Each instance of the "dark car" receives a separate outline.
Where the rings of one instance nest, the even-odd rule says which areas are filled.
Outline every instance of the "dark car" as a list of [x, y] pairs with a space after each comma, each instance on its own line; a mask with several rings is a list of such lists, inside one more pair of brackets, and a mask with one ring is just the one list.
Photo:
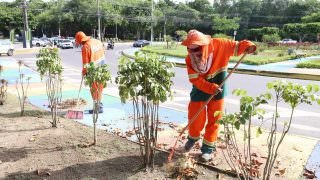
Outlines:
[[150, 42], [146, 40], [138, 40], [133, 43], [133, 47], [143, 47], [150, 44]]

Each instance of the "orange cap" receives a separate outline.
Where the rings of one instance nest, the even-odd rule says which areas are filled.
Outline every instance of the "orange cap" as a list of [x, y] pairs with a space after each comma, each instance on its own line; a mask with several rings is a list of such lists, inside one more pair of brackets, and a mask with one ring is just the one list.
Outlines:
[[202, 46], [204, 45], [208, 45], [210, 43], [211, 39], [212, 38], [208, 35], [206, 35], [194, 29], [193, 29], [188, 32], [187, 37], [181, 44], [185, 46], [189, 46], [193, 44], [196, 45]]
[[85, 41], [87, 41], [91, 38], [88, 36], [86, 36], [84, 32], [80, 31], [78, 32], [77, 32], [75, 36], [75, 40], [76, 44], [80, 44]]

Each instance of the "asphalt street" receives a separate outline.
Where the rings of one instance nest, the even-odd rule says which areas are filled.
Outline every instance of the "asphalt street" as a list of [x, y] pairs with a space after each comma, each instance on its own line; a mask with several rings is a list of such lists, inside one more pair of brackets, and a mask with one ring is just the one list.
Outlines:
[[[255, 96], [267, 91], [266, 84], [271, 81], [281, 79], [279, 78], [239, 74], [233, 74], [228, 81], [227, 84], [229, 91], [229, 95], [225, 98], [226, 104], [226, 112], [235, 112], [239, 110], [239, 98], [231, 94], [232, 90], [238, 88], [247, 90], [249, 96]], [[320, 106], [315, 104], [313, 105], [302, 105], [297, 108], [295, 112], [291, 128], [290, 133], [313, 137], [320, 138]], [[173, 79], [174, 85], [172, 88], [174, 92], [174, 100], [162, 105], [164, 106], [186, 112], [189, 99], [189, 92], [191, 89], [191, 85], [188, 80], [186, 69], [176, 67], [178, 68], [174, 68], [175, 76]], [[61, 49], [60, 53], [65, 70], [64, 77], [75, 82], [80, 82], [82, 62], [81, 61], [81, 48], [76, 48], [74, 49]], [[111, 50], [106, 50], [106, 62], [109, 66], [113, 77], [117, 77], [118, 64], [119, 58], [121, 55], [121, 51], [132, 47], [132, 43], [124, 43], [122, 44], [115, 44], [115, 49]], [[280, 103], [280, 116], [282, 121], [288, 121], [290, 109], [284, 103]], [[35, 64], [36, 58], [36, 54], [29, 54], [27, 55], [15, 55], [14, 58], [24, 60]], [[286, 79], [303, 85], [310, 84], [316, 84], [320, 86], [320, 81], [299, 80], [293, 79]], [[273, 113], [269, 113], [267, 119], [262, 125], [267, 126], [271, 124], [270, 119]], [[273, 111], [275, 108], [273, 104], [262, 107], [268, 111]], [[260, 124], [260, 122], [255, 122], [256, 124]], [[112, 86], [116, 86], [114, 83]]]

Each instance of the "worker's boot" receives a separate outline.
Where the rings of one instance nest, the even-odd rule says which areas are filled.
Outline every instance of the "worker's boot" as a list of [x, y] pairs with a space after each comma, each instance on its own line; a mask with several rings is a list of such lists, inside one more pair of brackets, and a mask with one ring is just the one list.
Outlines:
[[[98, 113], [103, 113], [103, 103], [101, 102], [99, 102], [99, 108]], [[93, 110], [89, 110], [89, 112], [88, 110], [89, 114], [93, 114]]]
[[195, 144], [196, 142], [196, 140], [189, 138], [188, 139], [188, 140], [185, 145], [184, 148], [185, 151], [188, 152], [190, 151]]
[[211, 146], [210, 146], [206, 144], [202, 144], [201, 151], [202, 153], [200, 157], [200, 161], [204, 162], [208, 162], [212, 160], [212, 153], [216, 151], [216, 149], [215, 145]]

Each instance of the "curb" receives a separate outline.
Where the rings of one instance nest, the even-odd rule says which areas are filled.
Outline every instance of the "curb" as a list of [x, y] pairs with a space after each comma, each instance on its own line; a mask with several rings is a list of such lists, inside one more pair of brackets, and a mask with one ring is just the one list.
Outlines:
[[[235, 73], [242, 74], [254, 75], [263, 76], [274, 77], [285, 78], [296, 79], [307, 80], [320, 81], [320, 75], [314, 74], [304, 74], [298, 73], [280, 72], [273, 71], [257, 70], [241, 69], [237, 69], [236, 68]], [[176, 67], [185, 68], [186, 68], [186, 64], [182, 63], [175, 63], [176, 65]], [[132, 59], [134, 59], [134, 56], [133, 56], [126, 54], [122, 51], [121, 52], [122, 55]], [[228, 68], [229, 72], [232, 68]]]
[[320, 141], [318, 141], [318, 142], [315, 146], [310, 155], [307, 161], [305, 168], [310, 171], [314, 172], [314, 175], [317, 177], [315, 178], [320, 178], [320, 158], [319, 154], [320, 150]]
[[20, 49], [15, 49], [14, 54], [25, 54], [38, 53], [40, 49], [41, 48], [22, 48]]

